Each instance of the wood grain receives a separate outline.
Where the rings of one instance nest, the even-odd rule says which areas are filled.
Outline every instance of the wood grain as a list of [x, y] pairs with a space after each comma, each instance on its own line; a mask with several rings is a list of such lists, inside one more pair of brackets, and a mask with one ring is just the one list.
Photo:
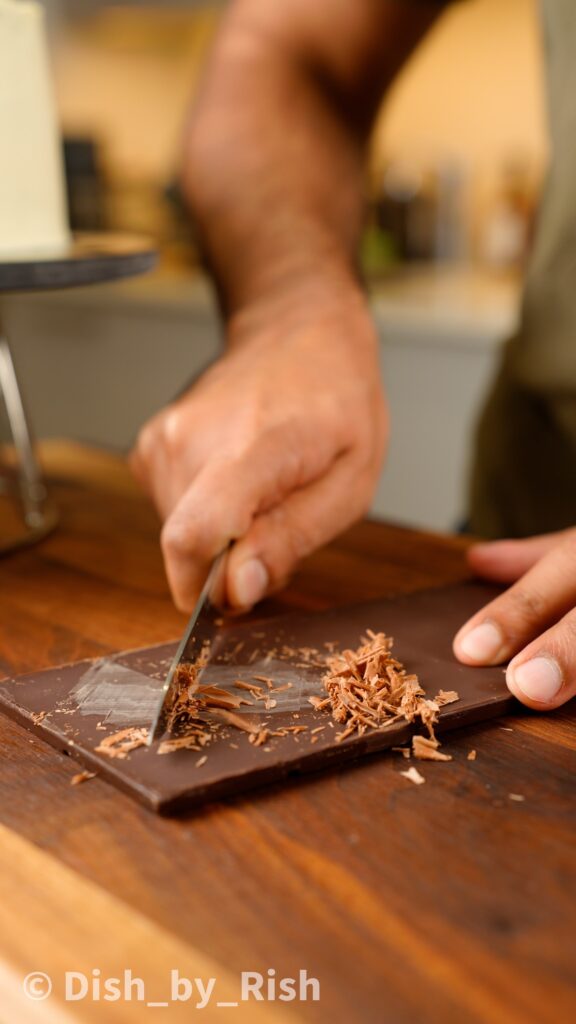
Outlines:
[[[572, 947], [576, 926], [574, 903], [574, 794], [576, 731], [572, 707], [544, 717], [523, 713], [451, 737], [452, 763], [420, 766], [427, 783], [417, 788], [399, 775], [406, 763], [391, 756], [376, 757], [361, 765], [209, 806], [180, 821], [157, 820], [98, 779], [70, 788], [76, 766], [7, 720], [0, 721], [0, 822], [109, 897], [142, 915], [149, 924], [230, 971], [276, 969], [278, 975], [293, 975], [302, 967], [321, 980], [321, 1002], [297, 1004], [298, 1020], [400, 1024], [417, 1021], [532, 1022], [572, 1019], [576, 1006]], [[80, 449], [52, 447], [45, 455], [63, 513], [62, 530], [37, 548], [0, 561], [0, 659], [5, 675], [115, 649], [163, 641], [178, 635], [183, 620], [170, 604], [157, 545], [158, 522], [115, 461]], [[460, 542], [366, 522], [308, 561], [285, 593], [268, 603], [267, 611], [325, 607], [467, 578]], [[21, 906], [39, 896], [25, 869], [12, 875]], [[11, 936], [0, 930], [2, 961], [10, 963]], [[109, 934], [101, 935], [101, 951], [105, 952]]]
[[[223, 965], [216, 963], [150, 921], [146, 917], [68, 869], [51, 856], [0, 826], [0, 935], [12, 938], [9, 943], [4, 940], [0, 962], [0, 1004], [4, 1020], [23, 1022], [43, 1020], [55, 1022], [139, 1022], [151, 1002], [171, 1002], [169, 1006], [154, 1015], [155, 1020], [190, 1021], [201, 992], [190, 1002], [170, 1001], [172, 970], [177, 970], [181, 979], [215, 979], [213, 998], [202, 1009], [202, 1019], [216, 1024], [230, 1017], [230, 1009], [217, 1008], [216, 1001], [238, 1001], [238, 980]], [[102, 978], [116, 978], [123, 981], [127, 965], [134, 979], [142, 979], [145, 987], [129, 989], [134, 998], [104, 1001], [105, 989], [97, 990], [97, 998], [69, 1001], [66, 997], [66, 972], [79, 972], [88, 979], [92, 996], [96, 968]], [[240, 1001], [233, 1016], [244, 1024], [290, 1024], [296, 1020], [280, 1003], [248, 1003]], [[53, 987], [48, 1000], [35, 1001], [26, 996], [22, 980], [41, 969]], [[28, 893], [27, 913], [23, 916], [19, 893], [24, 890]], [[79, 992], [78, 982], [69, 983], [72, 991]]]

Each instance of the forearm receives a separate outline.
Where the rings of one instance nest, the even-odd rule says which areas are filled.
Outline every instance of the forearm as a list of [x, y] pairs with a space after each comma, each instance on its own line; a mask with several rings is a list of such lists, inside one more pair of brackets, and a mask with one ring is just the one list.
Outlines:
[[214, 272], [226, 310], [232, 313], [264, 298], [278, 296], [287, 302], [291, 294], [339, 293], [343, 289], [353, 294], [357, 289], [356, 251], [362, 222], [364, 149], [371, 121], [385, 86], [434, 16], [417, 4], [408, 22], [397, 0], [382, 1], [377, 24], [396, 41], [382, 52], [369, 52], [373, 41], [361, 38], [366, 27], [354, 25], [358, 67], [340, 60], [339, 53], [320, 57], [304, 34], [304, 44], [276, 23], [271, 26], [245, 15], [244, 7], [252, 13], [253, 3], [240, 3], [234, 8], [221, 34], [199, 98], [191, 116], [186, 148], [184, 187], [198, 223], [207, 260]]
[[245, 305], [255, 296], [286, 289], [322, 271], [322, 277], [354, 279], [353, 255], [361, 216], [361, 147], [345, 129], [313, 83], [265, 39], [224, 39], [191, 126], [188, 150], [186, 185], [200, 229], [206, 253], [229, 311]]

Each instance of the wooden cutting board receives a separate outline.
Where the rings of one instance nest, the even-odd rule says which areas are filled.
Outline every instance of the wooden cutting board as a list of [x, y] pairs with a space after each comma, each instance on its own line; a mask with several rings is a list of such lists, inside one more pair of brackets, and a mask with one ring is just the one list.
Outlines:
[[201, 752], [187, 749], [160, 755], [157, 747], [134, 749], [124, 761], [94, 751], [103, 738], [129, 726], [148, 726], [167, 669], [176, 648], [175, 643], [119, 654], [110, 660], [86, 661], [23, 676], [0, 685], [0, 710], [157, 812], [171, 814], [208, 799], [223, 797], [292, 775], [337, 766], [348, 760], [405, 743], [417, 729], [404, 722], [337, 742], [338, 727], [327, 712], [314, 710], [308, 696], [321, 692], [322, 670], [298, 654], [286, 656], [285, 649], [326, 651], [326, 643], [336, 643], [339, 648], [356, 647], [367, 628], [394, 636], [394, 652], [409, 672], [416, 673], [430, 698], [441, 689], [458, 691], [461, 700], [441, 708], [438, 734], [510, 711], [514, 701], [505, 685], [503, 668], [470, 668], [457, 663], [451, 651], [452, 638], [461, 624], [499, 591], [479, 583], [467, 583], [330, 611], [227, 626], [217, 662], [207, 668], [203, 681], [227, 687], [239, 678], [249, 682], [254, 675], [267, 675], [278, 685], [292, 683], [275, 696], [276, 706], [266, 711], [246, 706], [237, 711], [254, 723], [273, 730], [296, 725], [307, 726], [303, 732], [273, 738], [262, 747], [251, 744], [246, 733], [229, 726]]

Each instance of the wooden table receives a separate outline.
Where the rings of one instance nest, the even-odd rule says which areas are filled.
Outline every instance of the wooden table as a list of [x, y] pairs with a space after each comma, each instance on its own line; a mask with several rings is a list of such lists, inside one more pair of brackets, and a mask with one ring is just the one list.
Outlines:
[[[158, 819], [98, 779], [71, 788], [77, 766], [8, 720], [0, 720], [0, 1021], [72, 1021], [193, 1020], [193, 1003], [147, 1009], [135, 999], [110, 1002], [89, 998], [66, 1003], [62, 992], [65, 970], [111, 977], [131, 968], [146, 984], [145, 1000], [166, 1000], [173, 968], [190, 978], [217, 978], [215, 993], [200, 1019], [236, 1021], [432, 1022], [568, 1021], [575, 1012], [574, 803], [576, 732], [573, 708], [545, 716], [523, 713], [451, 736], [452, 763], [424, 765], [425, 785], [416, 787], [398, 774], [406, 766], [399, 756], [385, 755], [349, 768], [209, 806], [181, 820]], [[0, 561], [0, 669], [5, 675], [177, 636], [184, 622], [170, 603], [157, 544], [158, 522], [116, 459], [67, 445], [47, 448], [45, 459], [63, 515], [62, 529], [38, 547]], [[269, 604], [269, 610], [323, 607], [465, 578], [462, 542], [365, 522], [308, 561], [287, 591]], [[216, 1000], [235, 1000], [241, 971], [266, 972], [271, 968], [279, 979], [305, 970], [320, 981], [321, 1001], [240, 1003], [237, 1008], [216, 1008]], [[21, 980], [31, 970], [52, 974], [55, 991], [43, 1002], [25, 998]]]

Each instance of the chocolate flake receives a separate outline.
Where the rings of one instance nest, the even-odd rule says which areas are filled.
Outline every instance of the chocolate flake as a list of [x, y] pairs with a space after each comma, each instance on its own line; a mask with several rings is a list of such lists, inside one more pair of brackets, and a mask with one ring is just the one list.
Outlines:
[[[313, 648], [292, 648], [286, 645], [280, 648], [280, 657], [300, 659], [296, 664], [307, 668], [320, 666], [326, 671], [322, 680], [325, 694], [308, 697], [316, 711], [330, 711], [332, 720], [327, 723], [333, 729], [335, 722], [342, 727], [335, 737], [339, 743], [356, 734], [361, 735], [368, 729], [381, 729], [401, 720], [414, 724], [418, 719], [428, 732], [428, 736], [414, 736], [411, 752], [419, 759], [447, 761], [452, 757], [439, 752], [434, 730], [442, 706], [459, 699], [457, 692], [440, 690], [433, 700], [427, 698], [417, 676], [408, 672], [392, 654], [393, 638], [368, 630], [357, 649], [335, 653], [333, 643], [326, 642], [324, 654]], [[166, 754], [182, 749], [198, 750], [210, 743], [224, 724], [247, 733], [252, 746], [263, 747], [271, 738], [291, 735], [298, 743], [298, 733], [308, 730], [306, 725], [272, 729], [234, 711], [240, 707], [262, 703], [267, 712], [278, 706], [273, 694], [292, 688], [293, 682], [276, 687], [272, 677], [255, 673], [250, 680], [236, 679], [234, 689], [248, 693], [252, 700], [215, 685], [201, 685], [201, 674], [210, 657], [210, 648], [206, 645], [197, 661], [180, 665], [177, 671], [178, 694], [167, 723], [168, 738], [159, 745], [157, 753]], [[147, 741], [147, 730], [133, 728], [123, 730], [103, 740], [96, 750], [111, 757], [123, 758]], [[325, 726], [321, 725], [310, 731], [311, 742], [315, 743]], [[243, 644], [238, 644], [230, 654], [233, 659], [241, 649]], [[410, 750], [403, 748], [403, 756], [410, 756]], [[275, 650], [267, 652], [269, 658], [277, 654]], [[205, 754], [196, 764], [205, 764]]]
[[404, 771], [401, 771], [399, 774], [415, 784], [418, 785], [425, 783], [425, 779], [417, 769], [413, 766]]
[[252, 706], [252, 701], [247, 700], [238, 695], [232, 694], [228, 691], [214, 685], [206, 686], [200, 685], [196, 692], [198, 696], [202, 700], [202, 704], [207, 707], [215, 707], [224, 708], [230, 710], [240, 707], [242, 705]]
[[31, 714], [31, 719], [35, 725], [40, 725], [44, 720], [51, 712], [44, 710], [39, 712]]
[[273, 689], [273, 682], [272, 678], [267, 676], [261, 675], [256, 675], [256, 674], [251, 677], [258, 682], [264, 683], [269, 689]]
[[441, 706], [459, 699], [456, 691], [442, 691], [432, 700], [428, 699], [416, 675], [408, 673], [401, 663], [392, 655], [393, 639], [384, 634], [368, 630], [357, 649], [329, 655], [324, 659], [328, 670], [322, 680], [327, 697], [312, 696], [308, 699], [317, 711], [330, 710], [335, 721], [345, 728], [335, 736], [339, 743], [355, 734], [361, 735], [369, 728], [385, 728], [402, 719], [412, 724], [418, 719], [427, 728], [431, 744], [427, 746], [419, 743], [419, 751], [427, 750], [421, 756], [436, 760], [449, 760], [448, 755], [438, 755], [434, 729]]
[[165, 755], [181, 749], [187, 749], [200, 750], [201, 748], [199, 744], [197, 735], [189, 735], [181, 737], [164, 740], [160, 743], [158, 750], [158, 754]]
[[245, 717], [223, 709], [214, 709], [213, 716], [238, 729], [253, 734], [257, 734], [260, 730], [260, 726], [249, 720]]
[[256, 684], [240, 680], [236, 680], [234, 684], [233, 684], [235, 688], [241, 689], [249, 692], [253, 695], [257, 697], [263, 697], [263, 692], [262, 687]]
[[76, 786], [81, 784], [91, 779], [95, 778], [97, 773], [86, 770], [76, 774], [71, 778], [70, 783], [71, 786]]
[[148, 730], [144, 728], [131, 727], [122, 730], [109, 736], [105, 737], [95, 749], [96, 752], [100, 753], [112, 758], [123, 759], [127, 758], [128, 754], [132, 751], [147, 744], [148, 736]]
[[444, 754], [438, 750], [439, 744], [437, 740], [420, 735], [415, 735], [412, 739], [412, 752], [417, 759], [439, 761], [448, 761], [452, 760], [451, 755]]
[[440, 689], [438, 693], [434, 699], [440, 706], [443, 706], [455, 702], [459, 700], [459, 694], [455, 691], [445, 691]]

